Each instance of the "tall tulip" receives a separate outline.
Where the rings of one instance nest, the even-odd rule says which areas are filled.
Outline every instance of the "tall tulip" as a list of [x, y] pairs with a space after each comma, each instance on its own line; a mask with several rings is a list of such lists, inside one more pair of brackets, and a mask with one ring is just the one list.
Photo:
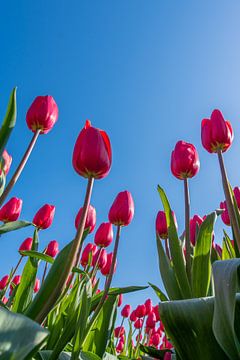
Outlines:
[[[93, 232], [96, 224], [96, 209], [91, 205], [90, 204], [88, 208], [86, 220], [84, 228], [85, 230], [88, 229], [88, 232], [91, 233]], [[77, 230], [80, 222], [80, 221], [83, 209], [84, 208], [80, 208], [80, 209], [75, 219], [75, 226]]]
[[134, 214], [134, 204], [132, 196], [130, 192], [128, 191], [123, 191], [118, 194], [113, 203], [109, 211], [109, 215], [108, 216], [111, 223], [118, 226], [125, 226], [129, 225], [133, 218]]
[[13, 197], [3, 206], [1, 207], [0, 212], [0, 221], [6, 222], [10, 222], [15, 221], [19, 218], [21, 212], [22, 206], [22, 200], [18, 198], [14, 197]]
[[47, 204], [45, 204], [45, 205], [41, 207], [35, 215], [33, 219], [33, 223], [37, 228], [42, 229], [46, 229], [50, 227], [53, 221], [54, 216], [55, 212], [55, 206]]
[[102, 247], [107, 247], [112, 243], [113, 237], [113, 228], [111, 223], [107, 222], [108, 223], [102, 223], [97, 230], [95, 234], [94, 241], [97, 246]]

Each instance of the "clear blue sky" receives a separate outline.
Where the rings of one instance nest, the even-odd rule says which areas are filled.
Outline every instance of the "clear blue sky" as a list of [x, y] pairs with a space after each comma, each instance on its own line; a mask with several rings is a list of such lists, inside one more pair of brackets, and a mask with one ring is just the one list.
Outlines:
[[[109, 176], [104, 180], [96, 181], [92, 201], [97, 210], [97, 224], [106, 221], [108, 210], [116, 194], [126, 189], [132, 192], [136, 207], [135, 218], [131, 225], [123, 230], [114, 285], [143, 285], [150, 281], [160, 286], [154, 228], [155, 216], [161, 205], [156, 189], [158, 183], [163, 186], [177, 215], [180, 231], [183, 231], [183, 184], [171, 175], [169, 164], [171, 151], [177, 141], [181, 139], [194, 143], [198, 149], [201, 162], [201, 171], [191, 183], [192, 215], [196, 213], [203, 215], [218, 207], [223, 196], [216, 156], [208, 154], [200, 144], [200, 122], [217, 106], [233, 124], [235, 141], [225, 157], [232, 184], [239, 185], [240, 113], [240, 5], [239, 1], [177, 1], [165, 0], [77, 1], [25, 1], [7, 1], [1, 6], [0, 25], [1, 36], [0, 97], [0, 114], [3, 118], [11, 87], [18, 85], [18, 115], [17, 124], [8, 147], [14, 159], [11, 173], [18, 163], [32, 135], [25, 124], [25, 114], [35, 96], [48, 94], [53, 95], [59, 106], [59, 121], [49, 135], [41, 136], [21, 179], [11, 195], [23, 198], [22, 218], [30, 220], [38, 208], [45, 203], [56, 204], [56, 214], [53, 226], [41, 234], [41, 245], [42, 249], [51, 239], [57, 239], [61, 247], [74, 237], [74, 217], [82, 203], [87, 182], [75, 173], [71, 164], [72, 151], [76, 138], [86, 119], [90, 119], [94, 125], [107, 131], [111, 139], [113, 151], [113, 165]], [[18, 260], [17, 247], [32, 232], [28, 229], [1, 237], [1, 275], [5, 274]], [[153, 296], [151, 289], [125, 298], [133, 304], [145, 300], [146, 296]], [[222, 223], [218, 220], [216, 240], [221, 240]]]

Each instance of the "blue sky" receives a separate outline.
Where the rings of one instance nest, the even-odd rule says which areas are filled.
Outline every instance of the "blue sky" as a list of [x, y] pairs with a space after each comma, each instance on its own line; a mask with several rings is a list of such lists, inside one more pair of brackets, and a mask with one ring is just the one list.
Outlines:
[[[82, 203], [86, 185], [86, 181], [75, 173], [71, 164], [72, 151], [77, 136], [88, 117], [93, 125], [107, 131], [111, 140], [113, 151], [113, 167], [108, 177], [95, 183], [92, 201], [97, 210], [97, 225], [106, 220], [109, 208], [117, 192], [127, 189], [132, 192], [135, 202], [135, 218], [131, 225], [123, 230], [114, 285], [143, 285], [150, 281], [160, 286], [154, 228], [155, 216], [161, 205], [156, 189], [158, 183], [164, 187], [177, 216], [179, 227], [182, 233], [184, 220], [183, 195], [183, 183], [172, 176], [169, 165], [171, 152], [176, 142], [180, 139], [194, 143], [200, 153], [201, 171], [190, 183], [192, 208], [190, 213], [204, 215], [218, 207], [223, 195], [217, 157], [209, 154], [202, 148], [200, 138], [200, 123], [202, 118], [209, 116], [213, 108], [219, 108], [232, 123], [235, 133], [234, 144], [225, 156], [226, 164], [233, 185], [240, 185], [239, 174], [240, 122], [240, 25], [239, 21], [240, 3], [236, 1], [158, 1], [129, 0], [115, 1], [23, 1], [8, 1], [1, 5], [0, 26], [1, 37], [0, 96], [0, 116], [3, 117], [11, 88], [18, 85], [18, 115], [17, 124], [7, 149], [14, 157], [11, 173], [18, 163], [32, 135], [25, 124], [25, 114], [35, 96], [48, 94], [53, 95], [59, 107], [59, 121], [49, 135], [41, 136], [21, 179], [11, 194], [23, 198], [22, 218], [31, 220], [35, 212], [45, 203], [56, 204], [56, 216], [52, 227], [41, 234], [40, 239], [42, 249], [51, 239], [57, 239], [61, 247], [74, 237], [74, 217]], [[27, 229], [1, 237], [1, 275], [5, 275], [18, 259], [17, 250], [20, 244], [31, 232]], [[151, 289], [125, 297], [125, 301], [129, 301], [134, 305], [150, 296], [156, 300]], [[218, 220], [216, 231], [216, 240], [221, 241], [222, 223]]]

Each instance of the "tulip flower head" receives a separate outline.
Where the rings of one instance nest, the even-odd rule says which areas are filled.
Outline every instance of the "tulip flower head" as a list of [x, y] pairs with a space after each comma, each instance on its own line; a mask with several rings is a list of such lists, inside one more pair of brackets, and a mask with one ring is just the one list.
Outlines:
[[123, 341], [119, 341], [116, 347], [116, 351], [119, 353], [121, 353], [124, 349], [124, 342]]
[[40, 280], [37, 278], [35, 281], [34, 290], [33, 288], [35, 294], [36, 293], [39, 291], [40, 287]]
[[155, 328], [156, 320], [156, 316], [154, 312], [150, 312], [152, 313], [149, 313], [146, 321], [146, 325], [147, 327], [152, 329]]
[[203, 147], [210, 153], [215, 153], [219, 150], [224, 152], [231, 146], [234, 136], [232, 127], [230, 122], [225, 120], [220, 110], [215, 109], [212, 113], [210, 119], [203, 119], [201, 125], [201, 138]]
[[181, 180], [194, 177], [198, 172], [200, 167], [200, 163], [197, 151], [194, 145], [183, 141], [178, 141], [171, 155], [171, 170], [173, 175], [177, 178]]
[[84, 127], [81, 131], [78, 137], [74, 147], [72, 162], [75, 170], [78, 174], [86, 178], [92, 177], [96, 179], [100, 179], [106, 177], [110, 171], [112, 160], [112, 154], [110, 141], [106, 132], [95, 127], [91, 126], [91, 122], [87, 120]]
[[127, 318], [129, 317], [131, 310], [131, 306], [127, 304], [127, 305], [124, 306], [121, 312], [122, 317]]
[[136, 312], [134, 309], [130, 315], [129, 319], [131, 320], [129, 321], [135, 322], [137, 319]]
[[120, 294], [118, 298], [118, 305], [116, 306], [120, 307], [122, 305], [123, 299], [123, 294]]
[[134, 326], [136, 329], [141, 329], [143, 325], [143, 320], [140, 318], [139, 318], [135, 321]]
[[[84, 228], [86, 231], [88, 228], [88, 232], [91, 233], [92, 233], [95, 227], [96, 223], [96, 209], [91, 205], [90, 204], [88, 208], [86, 220]], [[75, 226], [76, 230], [77, 230], [79, 226], [82, 213], [83, 209], [84, 208], [80, 208], [80, 209], [76, 216], [75, 221]]]
[[88, 243], [85, 247], [82, 253], [80, 261], [81, 265], [84, 267], [89, 264], [90, 265], [94, 264], [93, 263], [93, 256], [96, 254], [97, 250], [97, 246], [94, 244]]
[[226, 201], [220, 203], [220, 208], [224, 210], [221, 215], [221, 218], [225, 225], [230, 226], [230, 219], [227, 207]]
[[33, 224], [39, 229], [46, 229], [50, 227], [53, 221], [54, 216], [55, 212], [55, 206], [47, 204], [46, 204], [42, 207], [41, 207], [35, 215], [33, 219]]
[[159, 305], [157, 305], [153, 307], [153, 311], [154, 311], [156, 317], [156, 321], [159, 321], [160, 320], [159, 309]]
[[109, 211], [109, 215], [108, 216], [111, 223], [118, 226], [125, 226], [129, 225], [133, 218], [134, 214], [134, 204], [133, 199], [131, 193], [127, 191], [123, 191], [118, 194], [113, 203]]
[[0, 281], [0, 290], [3, 290], [6, 286], [9, 280], [9, 275], [5, 275]]
[[[159, 211], [156, 218], [156, 224], [155, 222], [156, 231], [157, 235], [162, 239], [166, 240], [168, 237], [168, 229], [167, 224], [166, 215], [164, 211]], [[177, 222], [176, 217], [174, 212], [172, 210], [172, 213], [176, 228], [177, 228]]]
[[10, 291], [9, 293], [10, 297], [14, 288], [15, 287], [19, 285], [21, 280], [21, 275], [16, 275], [12, 280], [10, 284]]
[[59, 251], [59, 246], [57, 241], [55, 240], [51, 240], [53, 241], [50, 241], [46, 249], [45, 253], [50, 256], [54, 258], [58, 253]]
[[[113, 257], [113, 253], [109, 253], [107, 256], [107, 261], [106, 265], [102, 268], [101, 269], [101, 274], [105, 276], [109, 275], [111, 267]], [[117, 262], [116, 260], [114, 268], [114, 273], [116, 272], [116, 268]]]
[[41, 130], [40, 134], [46, 134], [52, 129], [58, 118], [58, 108], [56, 103], [52, 96], [40, 96], [36, 97], [27, 112], [26, 119], [27, 124], [29, 129], [35, 133], [39, 129]]
[[146, 313], [147, 315], [152, 312], [153, 308], [152, 300], [151, 299], [147, 299], [144, 304], [146, 309]]
[[142, 305], [138, 305], [135, 311], [135, 313], [138, 319], [139, 318], [143, 318], [146, 314], [146, 307], [143, 303]]
[[[10, 156], [6, 150], [4, 150], [2, 155], [3, 165], [2, 163], [2, 168], [5, 174], [6, 175], [7, 175], [10, 169], [12, 161], [12, 157]], [[0, 173], [1, 175], [1, 171]]]
[[125, 335], [125, 330], [123, 326], [118, 326], [120, 327], [116, 327], [114, 330], [114, 335], [117, 339], [118, 338], [122, 336]]
[[95, 234], [94, 241], [97, 246], [101, 247], [105, 247], [109, 246], [112, 242], [113, 238], [113, 228], [111, 223], [107, 222], [106, 223], [102, 223], [97, 230]]
[[2, 302], [6, 305], [8, 301], [8, 299], [5, 295], [2, 299]]
[[92, 263], [93, 267], [97, 266], [98, 269], [101, 269], [105, 267], [107, 263], [107, 253], [105, 249], [101, 248], [100, 249], [99, 248], [95, 254], [94, 254]]
[[197, 230], [201, 225], [204, 219], [197, 215], [194, 215], [193, 218], [190, 219], [190, 240], [193, 246], [195, 246], [196, 240], [196, 234]]
[[22, 200], [18, 198], [14, 197], [7, 202], [7, 203], [1, 207], [0, 212], [0, 221], [6, 222], [10, 222], [15, 221], [19, 218], [21, 212], [22, 206]]
[[22, 251], [27, 251], [31, 250], [32, 246], [33, 240], [30, 236], [29, 238], [26, 238], [20, 246], [19, 248], [19, 252]]
[[237, 204], [237, 205], [240, 210], [240, 189], [239, 187], [235, 187], [233, 190], [234, 194]]

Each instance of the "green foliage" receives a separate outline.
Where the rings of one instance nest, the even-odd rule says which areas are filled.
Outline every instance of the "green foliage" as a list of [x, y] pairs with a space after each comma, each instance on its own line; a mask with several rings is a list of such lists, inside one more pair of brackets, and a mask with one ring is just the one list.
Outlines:
[[3, 152], [8, 140], [11, 133], [15, 125], [16, 121], [17, 112], [16, 95], [16, 88], [14, 88], [11, 93], [6, 113], [0, 130], [0, 156], [1, 156]]

